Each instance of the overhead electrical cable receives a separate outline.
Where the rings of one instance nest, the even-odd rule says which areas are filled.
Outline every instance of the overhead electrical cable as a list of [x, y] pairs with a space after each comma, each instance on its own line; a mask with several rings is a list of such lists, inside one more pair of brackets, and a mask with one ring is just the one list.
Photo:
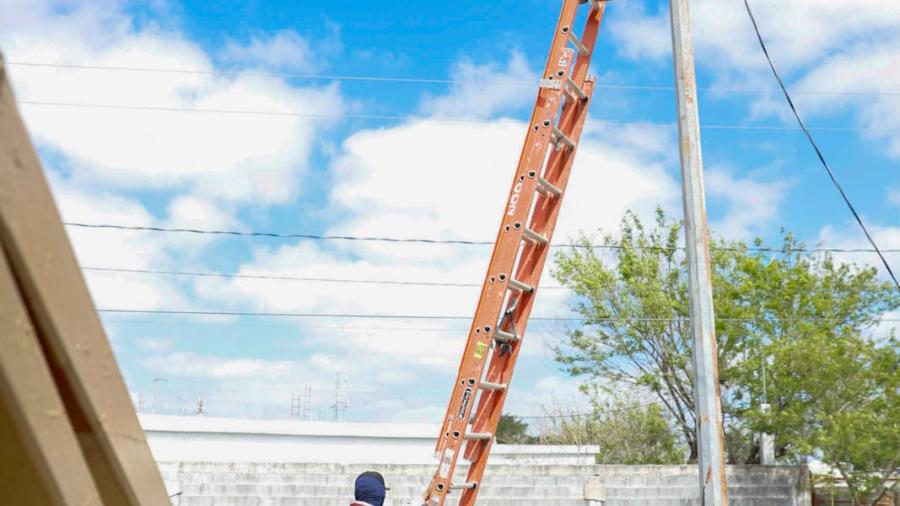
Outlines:
[[[288, 318], [382, 319], [393, 320], [471, 320], [471, 316], [455, 315], [426, 315], [392, 314], [338, 313], [277, 312], [233, 311], [157, 309], [98, 308], [97, 312], [110, 313], [203, 316], [267, 317]], [[529, 319], [539, 321], [579, 322], [588, 324], [610, 322], [642, 322], [646, 323], [657, 322], [661, 323], [672, 322], [690, 323], [690, 318], [630, 317], [610, 317], [590, 318], [586, 317], [538, 316]], [[811, 322], [834, 321], [834, 318], [816, 317], [798, 318], [718, 318], [717, 321], [726, 322], [753, 322], [758, 321], [768, 323], [775, 321], [790, 322]], [[900, 318], [880, 318], [878, 322], [900, 322]]]
[[[119, 104], [80, 103], [75, 102], [32, 100], [17, 100], [18, 104], [24, 105], [96, 109], [101, 110], [123, 110], [159, 112], [195, 113], [289, 117], [307, 117], [311, 118], [391, 121], [404, 121], [417, 120], [444, 123], [468, 123], [483, 124], [492, 123], [492, 120], [467, 117], [402, 115], [379, 114], [330, 114], [300, 111], [255, 110], [154, 106]], [[801, 129], [793, 126], [764, 125], [702, 124], [701, 128], [707, 130], [785, 131], [796, 131]], [[676, 123], [662, 123], [637, 121], [623, 122], [599, 120], [610, 125], [664, 128], [676, 128]], [[860, 131], [858, 127], [811, 127], [812, 130], [839, 132]]]
[[583, 418], [583, 417], [600, 419], [607, 414], [633, 411], [643, 409], [653, 405], [664, 405], [662, 401], [657, 400], [619, 407], [611, 409], [607, 407], [603, 407], [600, 411], [568, 413], [560, 414], [531, 415], [519, 416], [515, 416], [515, 418], [524, 419], [554, 419], [577, 418]]
[[[141, 231], [165, 233], [184, 233], [206, 235], [219, 235], [240, 237], [261, 238], [354, 241], [363, 242], [411, 243], [442, 245], [467, 245], [478, 246], [493, 245], [494, 241], [459, 239], [401, 238], [397, 237], [311, 234], [307, 233], [287, 233], [256, 231], [219, 230], [167, 227], [65, 222], [65, 226], [92, 229], [104, 229], [124, 231]], [[781, 253], [803, 252], [808, 253], [867, 253], [877, 251], [869, 248], [847, 248], [825, 247], [783, 249], [771, 247], [720, 247], [712, 246], [711, 249], [716, 250], [736, 251], [743, 250], [754, 252]], [[626, 246], [614, 244], [593, 244], [589, 246], [579, 243], [554, 243], [553, 247], [612, 249], [620, 249], [631, 248], [641, 250], [656, 250], [660, 251], [683, 250], [684, 246], [677, 246], [673, 248], [635, 245]], [[900, 253], [900, 249], [885, 249], [880, 251], [884, 253]], [[96, 270], [101, 267], [91, 267]]]
[[815, 152], [823, 167], [826, 171], [833, 185], [837, 190], [870, 244], [878, 255], [894, 284], [900, 291], [900, 283], [869, 231], [827, 162], [824, 156], [801, 117], [787, 89], [772, 60], [762, 36], [748, 0], [744, 0], [745, 7], [757, 37], [760, 46], [767, 60], [774, 77], [777, 81], [790, 108], [805, 136]]
[[[324, 74], [315, 74], [233, 69], [221, 69], [211, 70], [205, 69], [99, 65], [66, 63], [7, 61], [8, 66], [77, 70], [180, 74], [193, 75], [234, 75], [299, 79], [314, 81], [347, 81], [445, 85], [469, 85], [472, 81], [419, 77]], [[900, 91], [845, 91], [823, 90], [795, 90], [793, 94], [802, 95], [869, 96], [900, 96]], [[609, 83], [600, 83], [596, 86], [602, 89], [616, 89], [636, 91], [657, 91], [670, 92], [675, 90], [672, 85], [652, 85]], [[713, 87], [698, 87], [699, 91], [715, 93], [744, 93], [753, 94], [779, 92], [777, 89], [767, 89], [715, 86]], [[478, 81], [479, 86], [533, 87], [538, 84], [538, 79], [517, 81]]]
[[[143, 269], [100, 267], [85, 266], [81, 269], [85, 271], [149, 274], [237, 279], [245, 279], [314, 282], [335, 283], [407, 286], [442, 287], [480, 287], [484, 284], [476, 283], [445, 282], [429, 281], [402, 281], [342, 278], [312, 277], [281, 275], [230, 273], [208, 272], [176, 271]], [[565, 287], [551, 285], [549, 286], [541, 286], [541, 289], [565, 289]]]

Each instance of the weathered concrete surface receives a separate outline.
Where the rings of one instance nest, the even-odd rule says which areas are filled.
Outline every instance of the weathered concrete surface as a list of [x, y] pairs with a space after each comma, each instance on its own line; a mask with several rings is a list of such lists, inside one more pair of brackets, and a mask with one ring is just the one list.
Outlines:
[[[383, 473], [391, 490], [388, 495], [387, 506], [421, 504], [417, 502], [433, 471], [432, 465], [360, 465], [281, 463], [277, 464], [243, 463], [161, 462], [160, 467], [170, 492], [183, 492], [172, 501], [178, 506], [346, 506], [352, 498], [352, 486], [355, 476], [364, 470], [373, 469]], [[478, 504], [489, 506], [525, 505], [590, 506], [627, 506], [650, 505], [676, 506], [699, 505], [696, 466], [512, 465], [493, 465], [488, 468]], [[806, 467], [780, 466], [740, 466], [727, 469], [731, 505], [740, 506], [810, 506]], [[587, 491], [596, 495], [600, 486], [607, 501], [592, 501], [585, 497], [586, 484], [591, 481]], [[459, 476], [464, 476], [464, 469], [458, 469]]]

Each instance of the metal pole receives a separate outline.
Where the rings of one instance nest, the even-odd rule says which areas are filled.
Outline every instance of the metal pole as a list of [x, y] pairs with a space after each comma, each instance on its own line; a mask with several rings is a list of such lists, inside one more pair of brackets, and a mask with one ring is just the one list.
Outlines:
[[158, 397], [158, 385], [160, 381], [165, 381], [165, 379], [160, 377], [155, 377], [153, 381], [153, 396], [151, 408], [151, 414], [156, 414], [157, 401]]
[[[765, 465], [775, 465], [774, 454], [774, 435], [766, 433], [760, 433], [760, 438], [759, 442], [760, 448], [760, 464]], [[763, 413], [768, 413], [771, 408], [767, 400], [766, 366], [766, 357], [763, 357], [761, 365], [762, 393], [762, 400], [760, 408]]]
[[688, 0], [670, 0], [670, 5], [682, 174], [686, 245], [693, 345], [695, 407], [697, 422], [697, 442], [699, 458], [699, 480], [703, 506], [724, 506], [728, 505], [724, 457], [724, 438], [718, 382], [717, 347], [715, 334], [710, 261], [703, 180], [697, 95]]

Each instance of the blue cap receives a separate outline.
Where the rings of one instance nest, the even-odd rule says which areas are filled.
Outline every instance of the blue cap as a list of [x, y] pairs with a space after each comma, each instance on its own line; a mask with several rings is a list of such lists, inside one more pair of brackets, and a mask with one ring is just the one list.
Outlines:
[[381, 474], [373, 471], [367, 471], [358, 476], [355, 482], [355, 500], [365, 502], [375, 506], [383, 506], [386, 494], [386, 489], [384, 480]]

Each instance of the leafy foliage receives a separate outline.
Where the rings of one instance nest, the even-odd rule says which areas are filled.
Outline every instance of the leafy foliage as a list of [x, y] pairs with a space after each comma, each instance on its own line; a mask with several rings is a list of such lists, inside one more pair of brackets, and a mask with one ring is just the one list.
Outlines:
[[643, 404], [630, 400], [619, 399], [595, 406], [595, 412], [588, 417], [559, 410], [548, 416], [548, 422], [541, 428], [539, 440], [551, 444], [594, 444], [599, 446], [597, 464], [680, 464], [684, 458], [684, 449], [679, 444], [678, 438], [661, 407], [655, 403]]
[[528, 435], [528, 424], [516, 416], [508, 414], [502, 414], [498, 423], [495, 436], [498, 443], [507, 444], [523, 444], [532, 442], [532, 438]]
[[[782, 246], [774, 251], [764, 248], [758, 239], [753, 246], [711, 237], [711, 259], [722, 406], [726, 424], [726, 445], [730, 462], [753, 462], [758, 459], [758, 446], [752, 434], [764, 429], [776, 435], [776, 456], [785, 461], [814, 456], [840, 468], [862, 495], [878, 493], [879, 472], [896, 468], [900, 450], [898, 421], [897, 342], [892, 332], [875, 331], [881, 316], [899, 306], [900, 299], [891, 285], [878, 279], [876, 270], [838, 262], [829, 254], [811, 253], [789, 233], [782, 232]], [[631, 212], [623, 219], [618, 237], [607, 235], [601, 240], [609, 249], [591, 248], [588, 236], [578, 239], [581, 246], [557, 254], [554, 276], [576, 294], [571, 307], [586, 319], [582, 327], [570, 332], [565, 343], [556, 349], [556, 358], [566, 371], [585, 380], [585, 384], [616, 388], [627, 385], [652, 393], [662, 403], [687, 445], [689, 461], [696, 458], [691, 336], [685, 259], [681, 247], [681, 223], [669, 221], [659, 209], [654, 226], [648, 228]], [[770, 411], [760, 409], [763, 392], [763, 363]]]

